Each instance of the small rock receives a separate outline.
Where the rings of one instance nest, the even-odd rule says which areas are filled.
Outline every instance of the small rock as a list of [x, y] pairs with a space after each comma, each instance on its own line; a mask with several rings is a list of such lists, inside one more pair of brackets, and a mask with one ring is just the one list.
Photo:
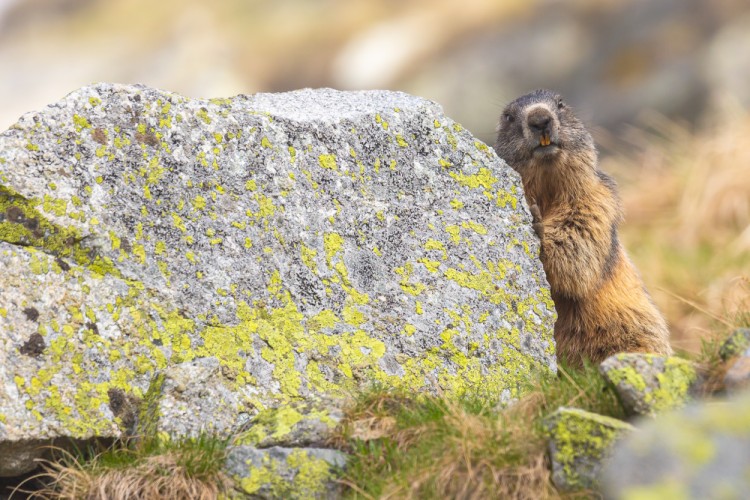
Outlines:
[[222, 376], [219, 360], [214, 357], [199, 358], [167, 368], [155, 376], [146, 398], [146, 406], [156, 410], [148, 413], [153, 416], [142, 421], [142, 429], [146, 432], [164, 432], [174, 437], [197, 437], [203, 433], [208, 433], [224, 436], [231, 434], [243, 408], [238, 394], [230, 382]]
[[733, 362], [727, 371], [724, 378], [724, 386], [727, 391], [733, 392], [750, 386], [750, 348], [747, 348], [741, 356]]
[[750, 497], [750, 475], [747, 470], [750, 459], [750, 393], [746, 392], [734, 399], [723, 401], [704, 401], [696, 402], [681, 410], [667, 414], [647, 423], [638, 432], [630, 434], [617, 444], [602, 474], [602, 482], [605, 498], [650, 498], [737, 499]]
[[719, 354], [722, 360], [726, 361], [733, 357], [740, 355], [747, 349], [750, 348], [750, 328], [736, 328], [733, 332], [723, 343], [719, 350]]
[[604, 459], [609, 456], [613, 443], [624, 434], [634, 429], [631, 425], [616, 419], [574, 408], [560, 408], [548, 418], [546, 424], [550, 436], [549, 447], [552, 466], [552, 480], [556, 487], [563, 491], [572, 491], [596, 487]]
[[690, 399], [691, 391], [699, 380], [695, 366], [689, 361], [676, 357], [665, 357], [652, 354], [632, 353], [621, 353], [606, 359], [600, 366], [600, 372], [614, 387], [625, 410], [630, 416], [639, 415], [653, 416], [662, 411], [682, 406]]
[[275, 447], [260, 449], [250, 446], [236, 446], [229, 451], [225, 467], [226, 472], [235, 479], [242, 492], [256, 498], [335, 498], [339, 485], [334, 481], [337, 472], [346, 465], [347, 455], [336, 450], [317, 448], [289, 448]]
[[14, 477], [34, 470], [38, 464], [38, 460], [45, 457], [50, 447], [50, 442], [45, 440], [25, 440], [23, 441], [5, 441], [0, 444], [0, 453], [4, 458], [0, 463], [0, 477]]
[[262, 410], [251, 418], [242, 427], [234, 442], [237, 444], [259, 446], [265, 448], [272, 446], [297, 447], [323, 446], [330, 436], [332, 430], [336, 427], [343, 417], [343, 400], [337, 400], [333, 398], [323, 398], [316, 400], [290, 402], [277, 407]]

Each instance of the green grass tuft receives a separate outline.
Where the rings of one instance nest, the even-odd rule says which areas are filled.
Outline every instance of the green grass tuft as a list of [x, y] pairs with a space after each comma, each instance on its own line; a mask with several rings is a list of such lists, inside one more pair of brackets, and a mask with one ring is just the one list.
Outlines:
[[212, 499], [230, 490], [231, 482], [222, 471], [228, 440], [205, 435], [199, 437], [172, 441], [154, 437], [116, 442], [103, 450], [95, 445], [71, 451], [57, 450], [55, 459], [44, 464], [44, 472], [38, 476], [48, 487], [30, 493], [29, 498], [62, 499], [83, 498], [90, 500], [122, 500], [136, 498]]
[[350, 407], [334, 444], [354, 456], [348, 464], [342, 483], [348, 486], [347, 495], [352, 498], [558, 498], [550, 479], [543, 419], [561, 406], [573, 406], [618, 418], [624, 418], [624, 412], [614, 393], [593, 364], [578, 370], [561, 367], [559, 376], [541, 375], [527, 382], [527, 396], [507, 408], [500, 404], [468, 398], [454, 403], [437, 396], [414, 396], [386, 389], [375, 388], [361, 395]]

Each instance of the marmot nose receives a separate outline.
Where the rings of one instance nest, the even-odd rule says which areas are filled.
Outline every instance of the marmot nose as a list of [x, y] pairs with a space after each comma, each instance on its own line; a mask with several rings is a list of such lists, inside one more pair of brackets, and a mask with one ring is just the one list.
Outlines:
[[544, 110], [535, 110], [527, 117], [527, 122], [531, 130], [535, 132], [543, 132], [547, 130], [549, 126], [550, 122], [552, 118], [548, 112]]

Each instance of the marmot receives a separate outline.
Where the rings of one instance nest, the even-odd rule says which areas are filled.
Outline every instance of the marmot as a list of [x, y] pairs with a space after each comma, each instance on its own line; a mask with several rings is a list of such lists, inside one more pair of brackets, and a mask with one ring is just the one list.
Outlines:
[[667, 355], [671, 353], [666, 322], [650, 298], [638, 273], [618, 239], [618, 226], [624, 218], [614, 179], [598, 169], [598, 155], [591, 135], [560, 96], [548, 90], [538, 90], [514, 100], [504, 110], [500, 118], [495, 149], [498, 155], [520, 174], [533, 219], [533, 226], [541, 241], [541, 257], [558, 315], [554, 331], [559, 359], [575, 366], [580, 366], [585, 358], [597, 363], [618, 352], [649, 352]]

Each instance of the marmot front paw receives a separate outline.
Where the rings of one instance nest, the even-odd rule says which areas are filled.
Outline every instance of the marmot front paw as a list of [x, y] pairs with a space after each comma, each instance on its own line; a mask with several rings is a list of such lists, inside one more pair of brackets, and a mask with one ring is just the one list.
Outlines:
[[540, 240], [543, 239], [544, 231], [542, 220], [541, 213], [537, 204], [533, 203], [530, 207], [530, 211], [532, 216], [532, 226]]

